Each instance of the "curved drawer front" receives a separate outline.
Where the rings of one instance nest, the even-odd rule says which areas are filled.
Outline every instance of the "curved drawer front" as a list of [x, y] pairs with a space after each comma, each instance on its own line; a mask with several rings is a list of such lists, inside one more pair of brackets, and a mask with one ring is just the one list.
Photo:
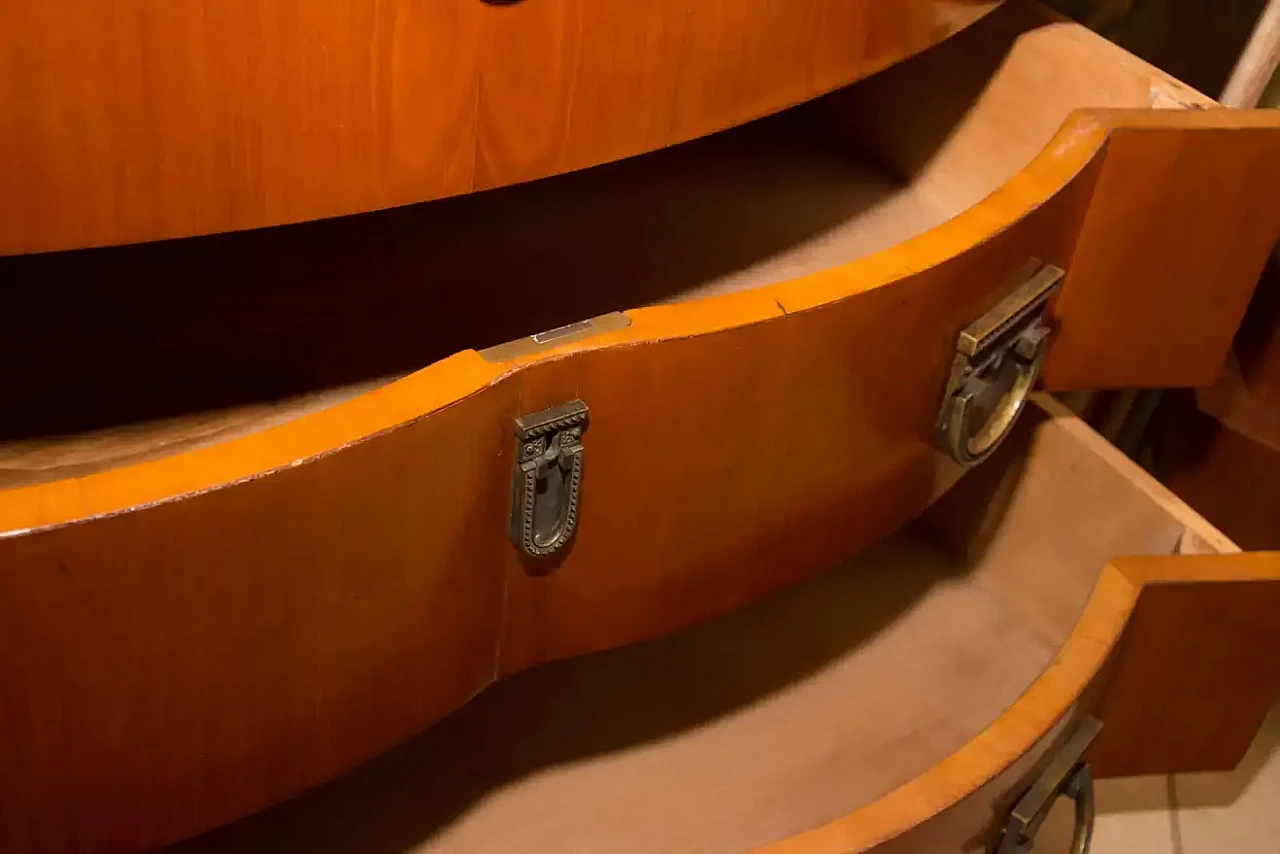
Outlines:
[[[0, 774], [0, 800], [15, 806], [1, 828], [14, 841], [73, 833], [112, 849], [177, 839], [279, 800], [391, 747], [444, 716], [496, 678], [536, 664], [653, 637], [719, 614], [813, 573], [904, 524], [932, 498], [936, 484], [933, 424], [960, 329], [991, 305], [1030, 256], [1061, 260], [1079, 208], [1068, 188], [983, 243], [976, 234], [990, 222], [953, 223], [912, 251], [877, 259], [862, 272], [838, 270], [791, 291], [782, 286], [634, 313], [626, 328], [499, 363], [466, 352], [361, 398], [259, 433], [170, 457], [0, 494], [8, 535], [0, 540], [3, 680], [23, 705], [0, 710], [20, 752]], [[590, 408], [578, 529], [570, 548], [546, 566], [522, 563], [507, 535], [515, 418], [576, 397]], [[954, 241], [981, 244], [947, 259]], [[908, 257], [930, 269], [902, 276]], [[1081, 163], [1053, 162], [1070, 175]], [[1011, 211], [1031, 201], [1006, 198]]]
[[[1272, 617], [1280, 602], [1280, 555], [1243, 554], [1063, 408], [1042, 398], [990, 462], [961, 481], [913, 526], [842, 566], [754, 606], [658, 641], [562, 662], [505, 680], [411, 743], [292, 802], [179, 846], [175, 854], [254, 854], [285, 850], [460, 852], [582, 850], [805, 853], [983, 851], [997, 839], [1009, 809], [1089, 714], [1103, 723], [1085, 758], [1098, 776], [1231, 767], [1239, 760], [1280, 683], [1280, 669], [1268, 656], [1280, 634]], [[366, 726], [389, 711], [397, 694], [366, 682], [376, 692], [360, 697]], [[396, 673], [405, 691], [440, 672], [407, 654]], [[276, 708], [288, 695], [278, 692], [255, 697], [257, 707]], [[1187, 618], [1208, 609], [1224, 618], [1213, 626]], [[346, 662], [328, 658], [319, 672], [339, 675]], [[216, 747], [208, 721], [201, 722], [206, 750]], [[276, 743], [290, 746], [298, 737], [284, 727]], [[136, 844], [120, 834], [106, 848]], [[207, 778], [197, 804], [215, 792]], [[230, 717], [244, 726], [248, 706]], [[387, 636], [370, 621], [366, 634]]]
[[[440, 719], [497, 678], [538, 664], [655, 637], [720, 614], [818, 571], [903, 525], [931, 501], [946, 478], [933, 448], [934, 423], [962, 328], [1000, 300], [1031, 256], [1067, 268], [1089, 246], [1089, 216], [1106, 203], [1106, 116], [1080, 116], [1019, 176], [970, 211], [896, 247], [806, 278], [711, 299], [632, 311], [623, 328], [484, 356], [466, 351], [396, 383], [280, 426], [194, 451], [0, 493], [0, 674], [13, 701], [0, 705], [0, 725], [13, 746], [0, 773], [4, 847], [134, 849], [181, 838], [278, 801], [384, 751]], [[576, 535], [567, 551], [530, 567], [507, 540], [516, 419], [569, 400], [585, 401], [590, 414]], [[1073, 285], [1069, 274], [1060, 302], [1080, 313], [1106, 305], [1107, 277]], [[1080, 349], [1072, 363], [1083, 380], [1113, 363], [1110, 353]], [[1177, 122], [1214, 140], [1223, 118], [1190, 112]], [[1061, 342], [1068, 343], [1072, 317], [1062, 317]], [[1160, 329], [1143, 327], [1139, 335], [1159, 343]], [[1161, 369], [1201, 371], [1197, 360]]]
[[62, 3], [22, 0], [6, 8], [6, 39], [0, 45], [0, 99], [8, 106], [0, 122], [0, 254], [107, 245], [258, 227], [378, 209], [527, 180], [652, 150], [764, 115], [842, 85], [926, 48], [998, 5], [998, 0], [822, 0], [794, 6], [762, 2], [527, 0], [513, 5], [471, 0], [297, 0], [201, 2], [176, 8], [149, 0], [80, 4], [72, 15]]
[[[774, 125], [657, 161], [674, 196], [643, 195], [652, 167], [606, 169], [604, 206], [581, 174], [538, 184], [378, 217], [143, 247], [6, 260], [34, 286], [68, 276], [147, 269], [150, 287], [183, 283], [167, 315], [133, 293], [120, 330], [173, 323], [150, 350], [112, 327], [85, 347], [58, 351], [47, 374], [100, 397], [111, 385], [79, 356], [118, 342], [125, 373], [149, 371], [151, 390], [181, 387], [186, 366], [249, 376], [279, 336], [281, 376], [355, 366], [361, 380], [402, 369], [424, 313], [447, 286], [465, 292], [495, 221], [516, 236], [458, 304], [502, 326], [609, 300], [722, 292], [724, 247], [730, 277], [765, 253], [765, 284], [710, 298], [655, 305], [479, 353], [466, 349], [409, 376], [288, 421], [221, 441], [217, 425], [180, 453], [163, 441], [74, 446], [49, 480], [35, 464], [16, 488], [0, 490], [0, 716], [7, 751], [0, 765], [0, 850], [132, 850], [174, 841], [255, 811], [341, 773], [435, 724], [494, 681], [539, 664], [656, 638], [730, 611], [815, 574], [903, 526], [953, 483], [958, 472], [934, 451], [938, 414], [964, 342], [959, 333], [1004, 300], [1031, 258], [1068, 271], [1045, 316], [1053, 329], [1044, 369], [1049, 387], [1196, 383], [1214, 372], [1247, 300], [1253, 264], [1269, 251], [1280, 220], [1266, 177], [1280, 171], [1280, 118], [1214, 110], [1073, 112], [1075, 94], [1034, 120], [1049, 127], [1012, 171], [979, 156], [1043, 71], [1035, 53], [1016, 49], [969, 122], [957, 125], [953, 145], [901, 194], [883, 193], [884, 176], [842, 172], [784, 134], [785, 157], [753, 157], [751, 146], [778, 133]], [[1044, 737], [1095, 674], [1086, 666], [973, 773], [899, 796], [937, 812], [961, 800]], [[220, 324], [245, 308], [230, 299], [207, 321], [199, 296], [221, 273], [182, 279], [192, 267], [230, 271], [257, 264], [244, 292], [290, 318], [280, 327], [254, 313], [238, 339]], [[324, 322], [363, 286], [375, 292], [361, 320], [396, 314], [391, 356], [340, 345], [361, 339]], [[933, 814], [911, 811], [817, 834], [838, 851], [885, 842]], [[829, 822], [854, 805], [828, 804], [821, 813], [780, 821], [738, 847], [769, 842]], [[587, 409], [586, 432], [536, 433], [536, 413], [579, 400]], [[948, 170], [965, 177], [957, 206], [915, 228], [906, 221], [944, 189]], [[894, 124], [920, 155], [916, 115], [891, 117], [875, 108], [885, 88], [854, 91], [881, 128]], [[937, 760], [958, 749], [1019, 694], [1016, 689], [957, 729]], [[705, 227], [688, 186], [746, 214]], [[1065, 639], [1084, 608], [1087, 584], [1046, 617]], [[485, 303], [508, 270], [540, 305]], [[939, 49], [1021, 23], [1012, 4]], [[602, 219], [618, 197], [635, 202], [635, 217], [579, 233], [560, 226]], [[556, 197], [578, 218], [528, 217], [529, 203]], [[975, 204], [967, 168], [976, 165], [997, 189]], [[356, 247], [294, 264], [327, 237]], [[1079, 34], [1064, 29], [1055, 62], [1078, 59]], [[531, 538], [556, 554], [529, 561], [522, 515], [529, 505]], [[481, 13], [518, 16], [570, 6], [527, 3]], [[896, 769], [891, 783], [906, 785], [929, 770], [929, 762]], [[377, 289], [367, 259], [382, 261], [397, 288]], [[1122, 68], [1108, 55], [1092, 69], [1105, 85]], [[581, 485], [572, 503], [539, 503], [574, 481]], [[928, 62], [908, 74], [932, 92], [937, 78]], [[1049, 666], [1055, 644], [1042, 642], [1028, 672]], [[1117, 87], [1148, 97], [1146, 70]], [[820, 244], [797, 272], [794, 242]], [[190, 328], [202, 343], [170, 365]], [[1236, 206], [1259, 213], [1245, 224], [1218, 213]], [[49, 287], [44, 304], [58, 327], [58, 288]], [[888, 776], [865, 791], [868, 804], [891, 789]], [[575, 528], [566, 547], [554, 549], [556, 525]], [[320, 308], [299, 312], [314, 281]], [[1192, 265], [1169, 245], [1199, 246]], [[40, 401], [41, 381], [14, 382]], [[1112, 556], [1104, 551], [1084, 562], [1092, 572]], [[1109, 611], [1114, 635], [1128, 611]]]

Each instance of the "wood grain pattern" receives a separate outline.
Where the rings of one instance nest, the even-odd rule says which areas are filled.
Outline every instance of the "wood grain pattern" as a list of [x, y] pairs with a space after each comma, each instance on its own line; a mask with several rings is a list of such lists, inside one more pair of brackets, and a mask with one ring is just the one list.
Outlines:
[[[1226, 553], [1195, 557], [1134, 557], [1110, 562], [1099, 577], [1086, 606], [1050, 668], [996, 721], [963, 749], [879, 801], [814, 831], [758, 850], [772, 854], [809, 854], [873, 850], [887, 852], [984, 851], [998, 833], [1001, 815], [1023, 791], [1070, 724], [1071, 715], [1090, 712], [1101, 717], [1107, 737], [1090, 755], [1102, 774], [1152, 773], [1163, 755], [1166, 769], [1196, 766], [1208, 751], [1218, 761], [1238, 761], [1241, 738], [1245, 747], [1258, 728], [1257, 696], [1280, 689], [1280, 675], [1272, 663], [1250, 673], [1248, 664], [1269, 651], [1276, 595], [1280, 593], [1280, 554]], [[1225, 606], [1229, 615], [1203, 652], [1189, 654], [1204, 688], [1218, 692], [1210, 701], [1174, 690], [1172, 677], [1157, 704], [1144, 704], [1145, 715], [1135, 713], [1135, 700], [1161, 679], [1142, 685], [1142, 677], [1130, 680], [1145, 663], [1165, 664], [1171, 678], [1179, 657], [1161, 652], [1146, 660], [1165, 632], [1180, 633], [1180, 642], [1195, 647], [1200, 640], [1193, 620], [1158, 622], [1173, 615], [1162, 598], [1166, 589], [1180, 589], [1181, 608]], [[1063, 449], [1092, 456], [1105, 443], [1051, 402], [1041, 401], [1054, 429], [1045, 432], [1051, 443], [1037, 449], [1042, 456], [1089, 473], [1091, 483], [1108, 469], [1182, 520], [1189, 510], [1130, 461], [1113, 452], [1084, 467]], [[977, 472], [977, 484], [963, 482], [935, 522], [948, 540], [968, 549], [1002, 541], [961, 520], [973, 516], [973, 500], [1000, 495], [1010, 453], [1002, 449], [1006, 462]], [[1144, 728], [1162, 706], [1187, 727], [1188, 748], [1170, 747], [1174, 727]], [[1033, 510], [1061, 523], [1067, 518], [1047, 499]], [[1113, 763], [1116, 745], [1139, 760], [1126, 770]], [[1222, 713], [1237, 691], [1246, 699], [1239, 709]], [[1016, 510], [1019, 499], [1006, 493], [997, 506]], [[1048, 483], [1063, 484], [1049, 466], [1038, 472]], [[1025, 523], [1011, 523], [1007, 534], [1028, 535]], [[1015, 489], [1025, 490], [1029, 474], [1014, 474]], [[1037, 549], [1045, 540], [1030, 534], [1022, 544]], [[1202, 703], [1210, 713], [1203, 722], [1194, 720]], [[1139, 618], [1148, 608], [1158, 619]], [[1012, 569], [1027, 571], [1025, 559]], [[1005, 591], [1021, 589], [1006, 581]], [[1260, 592], [1265, 603], [1253, 605]], [[1221, 656], [1229, 648], [1231, 663]]]
[[[932, 423], [958, 329], [996, 300], [1029, 256], [1065, 265], [1078, 253], [1082, 223], [1120, 200], [1096, 191], [1108, 136], [1121, 127], [1164, 152], [1167, 137], [1204, 139], [1213, 156], [1187, 182], [1212, 197], [1214, 171], [1240, 137], [1223, 130], [1270, 128], [1275, 119], [1255, 113], [1078, 111], [1026, 167], [971, 209], [904, 242], [809, 275], [706, 299], [633, 310], [629, 327], [499, 363], [465, 350], [411, 376], [305, 417], [207, 447], [0, 493], [0, 673], [9, 689], [0, 701], [0, 730], [17, 735], [1, 769], [0, 847], [135, 848], [181, 837], [320, 782], [427, 727], [494, 678], [535, 664], [656, 636], [731, 609], [817, 571], [901, 525], [934, 498], [940, 475], [932, 445]], [[579, 395], [593, 408], [582, 522], [574, 547], [553, 572], [532, 575], [514, 559], [504, 536], [511, 416]], [[1048, 705], [993, 742], [979, 765], [905, 798], [942, 809], [1040, 739], [1102, 652], [1085, 628], [1086, 658]], [[1062, 360], [1109, 370], [1113, 351], [1094, 352], [1066, 335], [1070, 325], [1107, 310], [1129, 258], [1094, 264], [1095, 278], [1063, 295]], [[1217, 354], [1194, 348], [1183, 362], [1156, 365], [1195, 378]]]
[[[1214, 380], [1280, 227], [1280, 211], [1271, 188], [1280, 185], [1279, 115], [1272, 111], [1237, 112], [1218, 109], [1212, 100], [1077, 26], [1061, 22], [1036, 5], [1013, 3], [918, 58], [829, 97], [819, 104], [850, 141], [910, 181], [924, 197], [975, 205], [993, 184], [1012, 179], [1018, 157], [1005, 161], [989, 152], [1039, 150], [1046, 137], [1045, 125], [1060, 120], [1043, 105], [1052, 100], [1066, 108], [1152, 106], [1153, 110], [1108, 116], [1112, 131], [1097, 167], [1100, 171], [1054, 313], [1067, 330], [1056, 342], [1045, 366], [1044, 383], [1053, 389], [1206, 385]], [[1125, 354], [1085, 380], [1082, 374], [1102, 352], [1124, 341]], [[1178, 298], [1192, 282], [1217, 282], [1213, 299]], [[1161, 128], [1186, 127], [1188, 107], [1206, 114], [1193, 120], [1204, 131], [1193, 135], [1170, 134]], [[1235, 247], [1229, 254], [1213, 249], [1229, 236]], [[922, 85], [946, 77], [948, 87]], [[1180, 251], [1159, 253], [1156, 247], [1173, 245]], [[1056, 81], [1047, 93], [1044, 80]]]
[[[938, 35], [968, 23], [995, 5], [991, 3], [952, 4], [886, 3], [876, 5], [828, 0], [806, 0], [790, 5], [785, 16], [771, 15], [769, 0], [747, 0], [743, 2], [694, 4], [689, 10], [685, 36], [691, 44], [713, 45], [712, 50], [689, 53], [671, 119], [674, 135], [687, 139], [727, 123], [735, 115], [761, 116], [773, 111], [778, 101], [794, 103], [832, 89], [893, 63], [900, 50], [896, 45], [939, 41]], [[777, 68], [798, 69], [789, 80], [779, 80]]]
[[[22, 849], [24, 839], [95, 839], [108, 848], [136, 847], [182, 836], [320, 781], [422, 729], [490, 678], [496, 655], [504, 673], [539, 661], [656, 635], [758, 596], [888, 532], [915, 513], [931, 495], [933, 394], [901, 396], [903, 370], [918, 388], [941, 388], [954, 333], [1030, 254], [1056, 259], [1081, 205], [1060, 187], [1088, 163], [1105, 132], [1096, 124], [1072, 146], [1032, 165], [1044, 177], [999, 192], [986, 207], [855, 274], [840, 270], [789, 285], [633, 312], [631, 327], [511, 363], [489, 363], [469, 351], [339, 406], [249, 436], [132, 466], [0, 493], [4, 671], [4, 727], [24, 747], [5, 764], [6, 846]], [[510, 418], [577, 389], [593, 408], [584, 514], [573, 554], [542, 586], [511, 561], [504, 533]], [[430, 649], [420, 631], [450, 632], [455, 620], [468, 621], [454, 636], [476, 669], [439, 681], [420, 670], [434, 658], [416, 659], [409, 684], [389, 662]], [[850, 326], [898, 327], [895, 375], [866, 370], [871, 351], [849, 347]], [[492, 598], [466, 606], [429, 596], [404, 598], [396, 581], [444, 584], [470, 578], [467, 595]], [[350, 671], [319, 666], [366, 624], [371, 659], [337, 657]], [[783, 447], [782, 477], [751, 479], [758, 449]], [[765, 547], [758, 570], [735, 575], [732, 560], [751, 542]], [[635, 451], [638, 424], [648, 446], [681, 449], [660, 462]], [[503, 642], [489, 635], [472, 613], [502, 614]], [[746, 355], [765, 344], [772, 352], [795, 354], [771, 367]], [[235, 621], [209, 624], [213, 613], [211, 600], [235, 611]], [[788, 311], [793, 303], [834, 300], [826, 311]], [[662, 527], [654, 537], [631, 537], [646, 516]], [[103, 678], [128, 659], [135, 680]], [[802, 516], [788, 505], [809, 489]], [[575, 608], [573, 599], [586, 596], [599, 611]], [[860, 521], [849, 513], [850, 500], [870, 514]], [[632, 490], [600, 490], [615, 477]], [[733, 388], [756, 389], [754, 399], [740, 400]], [[287, 573], [276, 589], [254, 586]], [[52, 658], [32, 658], [23, 651], [45, 648]], [[377, 497], [366, 491], [381, 480], [388, 491]], [[166, 692], [137, 692], [147, 684], [166, 685]], [[687, 488], [703, 477], [714, 491]], [[151, 733], [140, 751], [132, 733]], [[138, 586], [168, 592], [139, 597]], [[776, 436], [805, 437], [780, 447]], [[103, 725], [127, 720], [124, 733]], [[993, 218], [1008, 228], [990, 235]]]
[[[1078, 624], [1048, 670], [1002, 715], [969, 744], [918, 778], [871, 805], [813, 831], [758, 850], [759, 854], [812, 854], [861, 851], [928, 852], [945, 845], [967, 852], [986, 851], [998, 832], [1002, 803], [1007, 808], [1035, 775], [1035, 765], [1061, 735], [1057, 728], [1073, 711], [1094, 711], [1104, 723], [1101, 739], [1087, 756], [1101, 775], [1144, 773], [1237, 762], [1258, 729], [1258, 695], [1280, 689], [1273, 661], [1261, 672], [1248, 673], [1238, 657], [1258, 659], [1250, 644], [1260, 639], [1274, 640], [1275, 597], [1280, 589], [1280, 553], [1128, 558], [1107, 565]], [[1228, 692], [1206, 701], [1173, 688], [1178, 657], [1152, 652], [1166, 638], [1176, 635], [1208, 642], [1206, 651], [1192, 655], [1199, 686]], [[1224, 605], [1239, 622], [1228, 622], [1215, 640], [1202, 639], [1183, 622], [1155, 623]], [[1159, 710], [1151, 705], [1135, 715], [1142, 689], [1163, 684], [1170, 725], [1158, 724]], [[1164, 662], [1170, 669], [1157, 667], [1151, 682], [1126, 681], [1142, 664]], [[1119, 643], [1120, 664], [1113, 677], [1108, 654]], [[1187, 747], [1178, 746], [1176, 728], [1187, 724]], [[1246, 701], [1237, 712], [1228, 708], [1236, 690]], [[1228, 727], [1219, 740], [1211, 734], [1214, 724]], [[1107, 684], [1095, 710], [1093, 690]], [[1211, 676], [1214, 664], [1228, 664], [1226, 671]], [[1263, 591], [1266, 606], [1249, 604]]]
[[[631, 327], [508, 363], [489, 364], [470, 351], [346, 403], [259, 433], [167, 458], [1, 493], [5, 671], [4, 728], [24, 747], [5, 767], [4, 790], [20, 818], [3, 826], [8, 838], [101, 838], [107, 847], [130, 847], [178, 837], [313, 784], [406, 738], [501, 672], [657, 635], [732, 608], [815, 571], [900, 525], [931, 498], [935, 476], [930, 441], [934, 394], [902, 395], [902, 388], [941, 389], [955, 333], [1029, 256], [1064, 259], [1090, 189], [1087, 166], [1105, 138], [1106, 124], [1097, 116], [1080, 118], [1025, 173], [971, 212], [896, 248], [806, 279], [698, 302], [633, 311]], [[503, 535], [510, 417], [574, 392], [594, 407], [580, 537], [555, 573], [533, 578], [513, 558]], [[433, 674], [436, 631], [463, 645], [446, 677]], [[645, 447], [679, 449], [657, 459], [637, 450], [637, 429]], [[761, 449], [772, 449], [772, 475], [759, 478]], [[220, 600], [236, 619], [210, 623]], [[354, 636], [368, 638], [360, 656], [345, 651]], [[422, 675], [406, 684], [395, 661]], [[128, 730], [102, 729], [107, 720], [128, 721]], [[112, 672], [136, 673], [131, 681], [102, 678]], [[52, 659], [32, 659], [29, 649], [48, 649]], [[259, 588], [284, 571], [288, 583]], [[128, 734], [147, 732], [147, 750]]]
[[[384, 208], [552, 174], [650, 150], [779, 110], [924, 49], [995, 7], [999, 0], [827, 0], [805, 4], [634, 2], [544, 0], [497, 6], [474, 0], [302, 0], [169, 3], [147, 0], [69, 4], [20, 0], [7, 5], [0, 48], [0, 195], [0, 255], [116, 244], [265, 226]], [[870, 48], [865, 37], [871, 25], [883, 36]]]
[[[251, 482], [151, 508], [142, 519], [124, 515], [5, 540], [0, 618], [12, 653], [0, 660], [0, 717], [7, 771], [0, 773], [0, 845], [8, 850], [137, 850], [230, 820], [252, 807], [281, 799], [387, 747], [455, 708], [492, 680], [502, 601], [503, 512], [506, 494], [505, 425], [515, 401], [498, 387], [409, 427], [404, 440], [363, 444]], [[486, 415], [487, 429], [476, 429], [470, 419]]]
[[[917, 512], [931, 493], [933, 456], [928, 440], [936, 403], [928, 395], [902, 396], [900, 388], [938, 388], [949, 358], [938, 332], [993, 293], [982, 271], [999, 271], [997, 291], [1027, 255], [1060, 256], [1063, 227], [1075, 211], [1071, 192], [981, 247], [887, 288], [870, 290], [816, 312], [790, 313], [791, 299], [782, 291], [776, 321], [666, 342], [662, 347], [610, 347], [532, 366], [525, 371], [522, 405], [533, 410], [564, 397], [565, 388], [592, 404], [591, 466], [595, 483], [628, 485], [603, 499], [586, 499], [574, 548], [549, 576], [534, 581], [516, 559], [507, 561], [512, 635], [502, 644], [504, 671], [662, 633], [733, 607], [801, 577], [890, 532]], [[657, 463], [651, 454], [674, 447], [699, 447], [698, 453], [683, 455]], [[866, 369], [881, 359], [898, 366], [891, 374]], [[557, 389], [550, 397], [529, 389], [531, 384]], [[917, 343], [936, 339], [940, 345], [923, 351]], [[680, 488], [683, 483], [701, 483], [708, 491]], [[644, 520], [644, 536], [635, 536], [637, 520]]]
[[[1280, 229], [1280, 211], [1273, 188], [1280, 186], [1280, 152], [1275, 148], [1280, 116], [1263, 114], [1259, 127], [1229, 127], [1188, 136], [1163, 135], [1151, 129], [1117, 128], [1108, 141], [1090, 211], [1083, 224], [1055, 313], [1065, 330], [1056, 350], [1045, 363], [1045, 383], [1053, 387], [1079, 387], [1087, 370], [1093, 388], [1209, 385], [1216, 377]], [[1123, 340], [1127, 358], [1111, 360], [1109, 370], [1095, 373], [1084, 353], [1097, 353]], [[1174, 297], [1190, 282], [1215, 282], [1213, 299], [1196, 300]], [[1090, 294], [1105, 287], [1113, 298], [1104, 309]], [[1138, 247], [1177, 246], [1177, 252], [1141, 252]], [[1202, 173], [1187, 164], [1215, 162], [1216, 166]], [[1232, 253], [1218, 251], [1222, 240], [1231, 240]], [[1199, 368], [1185, 371], [1191, 361]]]
[[[1113, 452], [1083, 424], [1041, 397], [999, 456], [960, 481], [919, 524], [849, 563], [738, 613], [662, 640], [539, 669], [506, 682], [414, 742], [315, 793], [175, 849], [182, 854], [277, 851], [445, 854], [462, 851], [737, 852], [771, 838], [786, 840], [763, 851], [861, 851], [877, 837], [793, 833], [846, 813], [835, 825], [871, 833], [888, 804], [902, 808], [903, 835], [886, 828], [882, 851], [977, 851], [990, 839], [1001, 814], [1082, 711], [1094, 710], [1129, 609], [1147, 600], [1127, 579], [1208, 578], [1245, 596], [1265, 576], [1277, 587], [1275, 555], [1262, 571], [1195, 560], [1157, 571], [1142, 560], [1122, 573], [1104, 565], [1117, 553], [1161, 555], [1176, 550], [1186, 523], [1204, 524], [1130, 461]], [[1254, 624], [1221, 632], [1223, 645], [1241, 641]], [[1082, 643], [1085, 625], [1092, 625], [1097, 647]], [[1171, 697], [1180, 714], [1191, 698]]]
[[[495, 187], [567, 171], [652, 150], [674, 142], [670, 118], [682, 78], [687, 36], [687, 4], [675, 0], [651, 0], [623, 4], [581, 0], [538, 0], [489, 9], [484, 40], [476, 133], [475, 188]], [[788, 79], [794, 66], [778, 66], [779, 78]], [[731, 119], [713, 129], [735, 124]]]
[[68, 3], [20, 2], [7, 5], [0, 45], [0, 98], [7, 106], [0, 124], [0, 195], [7, 199], [0, 217], [0, 254], [141, 241], [303, 220], [465, 192], [471, 186], [481, 4], [470, 0], [381, 0], [370, 2], [285, 0], [264, 5], [250, 0], [205, 0], [181, 6], [152, 1]]
[[[11, 302], [0, 333], [0, 357], [27, 367], [0, 380], [10, 414], [0, 426], [0, 487], [86, 473], [112, 460], [141, 459], [196, 444], [304, 414], [355, 389], [384, 383], [464, 348], [483, 346], [602, 313], [767, 285], [824, 271], [899, 243], [965, 211], [1015, 175], [1052, 140], [1065, 117], [1078, 107], [1145, 105], [1157, 91], [1160, 104], [1209, 102], [1081, 28], [1056, 23], [1035, 7], [1015, 2], [936, 49], [829, 99], [826, 111], [798, 111], [664, 151], [545, 182], [363, 216], [158, 244], [0, 259], [0, 278], [10, 286]], [[1116, 289], [1093, 288], [1089, 305], [1104, 306]], [[1064, 75], [1073, 83], [1045, 91], [1039, 81]], [[843, 146], [832, 128], [856, 131]], [[47, 436], [96, 432], [67, 441]], [[953, 86], [934, 85], [945, 74]]]
[[1112, 776], [1231, 770], [1240, 762], [1280, 690], [1280, 620], [1280, 584], [1276, 584], [1280, 553], [1259, 552], [1227, 556], [1195, 555], [1157, 561], [1152, 559], [1117, 560], [1116, 567], [1141, 589], [1098, 712], [1106, 726], [1089, 753], [1098, 776]]

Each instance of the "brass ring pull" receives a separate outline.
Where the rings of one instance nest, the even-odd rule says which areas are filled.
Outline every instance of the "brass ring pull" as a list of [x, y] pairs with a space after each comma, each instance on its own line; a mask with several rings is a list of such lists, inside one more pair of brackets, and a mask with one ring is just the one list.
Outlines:
[[961, 464], [972, 464], [987, 458], [1010, 432], [1033, 390], [1042, 366], [1050, 331], [1044, 320], [1044, 306], [1064, 275], [1062, 269], [1033, 262], [1038, 269], [1029, 279], [995, 307], [960, 333], [950, 379], [937, 422], [936, 444]]
[[1031, 854], [1034, 848], [1035, 837], [1057, 798], [1066, 796], [1075, 802], [1075, 822], [1070, 852], [1074, 854], [1088, 854], [1091, 847], [1095, 817], [1095, 807], [1092, 772], [1082, 755], [1101, 729], [1101, 722], [1087, 716], [1044, 772], [1018, 801], [1010, 812], [995, 854]]
[[1025, 405], [1040, 373], [1049, 331], [1041, 322], [1029, 327], [1014, 340], [1009, 348], [997, 351], [986, 365], [981, 366], [970, 374], [960, 389], [949, 398], [944, 422], [946, 450], [959, 462], [968, 464], [980, 461], [988, 456], [1009, 433]]

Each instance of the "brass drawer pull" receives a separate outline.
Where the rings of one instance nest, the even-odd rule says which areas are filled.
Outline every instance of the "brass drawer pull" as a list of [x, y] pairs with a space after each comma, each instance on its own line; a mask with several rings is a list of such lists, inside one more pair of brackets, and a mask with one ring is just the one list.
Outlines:
[[1050, 331], [1044, 320], [1045, 305], [1065, 274], [1060, 268], [1035, 262], [1037, 269], [1029, 279], [984, 315], [960, 332], [951, 373], [936, 427], [936, 445], [962, 464], [976, 463], [990, 455], [1012, 428], [1039, 376]]
[[577, 523], [584, 454], [582, 438], [588, 424], [587, 405], [579, 399], [513, 419], [516, 444], [511, 490], [511, 506], [509, 520], [509, 537], [526, 557], [543, 558], [560, 551], [573, 536]]
[[1088, 854], [1091, 844], [1095, 817], [1093, 782], [1090, 768], [1083, 760], [1083, 754], [1101, 729], [1102, 723], [1091, 717], [1086, 717], [1042, 774], [1017, 802], [1009, 814], [995, 854], [1030, 854], [1034, 847], [1035, 837], [1058, 796], [1067, 797], [1075, 802], [1075, 825], [1070, 854]]

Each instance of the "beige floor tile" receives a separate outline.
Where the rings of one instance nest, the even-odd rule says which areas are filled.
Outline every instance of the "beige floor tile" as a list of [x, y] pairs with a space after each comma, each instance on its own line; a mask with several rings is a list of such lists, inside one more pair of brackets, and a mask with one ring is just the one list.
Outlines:
[[1100, 781], [1095, 788], [1098, 808], [1093, 854], [1177, 854], [1174, 818], [1170, 811], [1170, 785], [1167, 777], [1144, 777], [1138, 778]]
[[1182, 849], [1175, 854], [1278, 854], [1280, 850], [1280, 703], [1272, 710], [1260, 733], [1239, 768], [1231, 773], [1182, 775], [1176, 777], [1174, 790]]
[[[1164, 776], [1099, 781], [1095, 786], [1097, 809], [1092, 854], [1177, 854], [1172, 816], [1169, 810], [1169, 782]], [[1036, 851], [1051, 854], [1068, 851], [1073, 829], [1074, 809], [1069, 801], [1061, 800], [1038, 835]]]

